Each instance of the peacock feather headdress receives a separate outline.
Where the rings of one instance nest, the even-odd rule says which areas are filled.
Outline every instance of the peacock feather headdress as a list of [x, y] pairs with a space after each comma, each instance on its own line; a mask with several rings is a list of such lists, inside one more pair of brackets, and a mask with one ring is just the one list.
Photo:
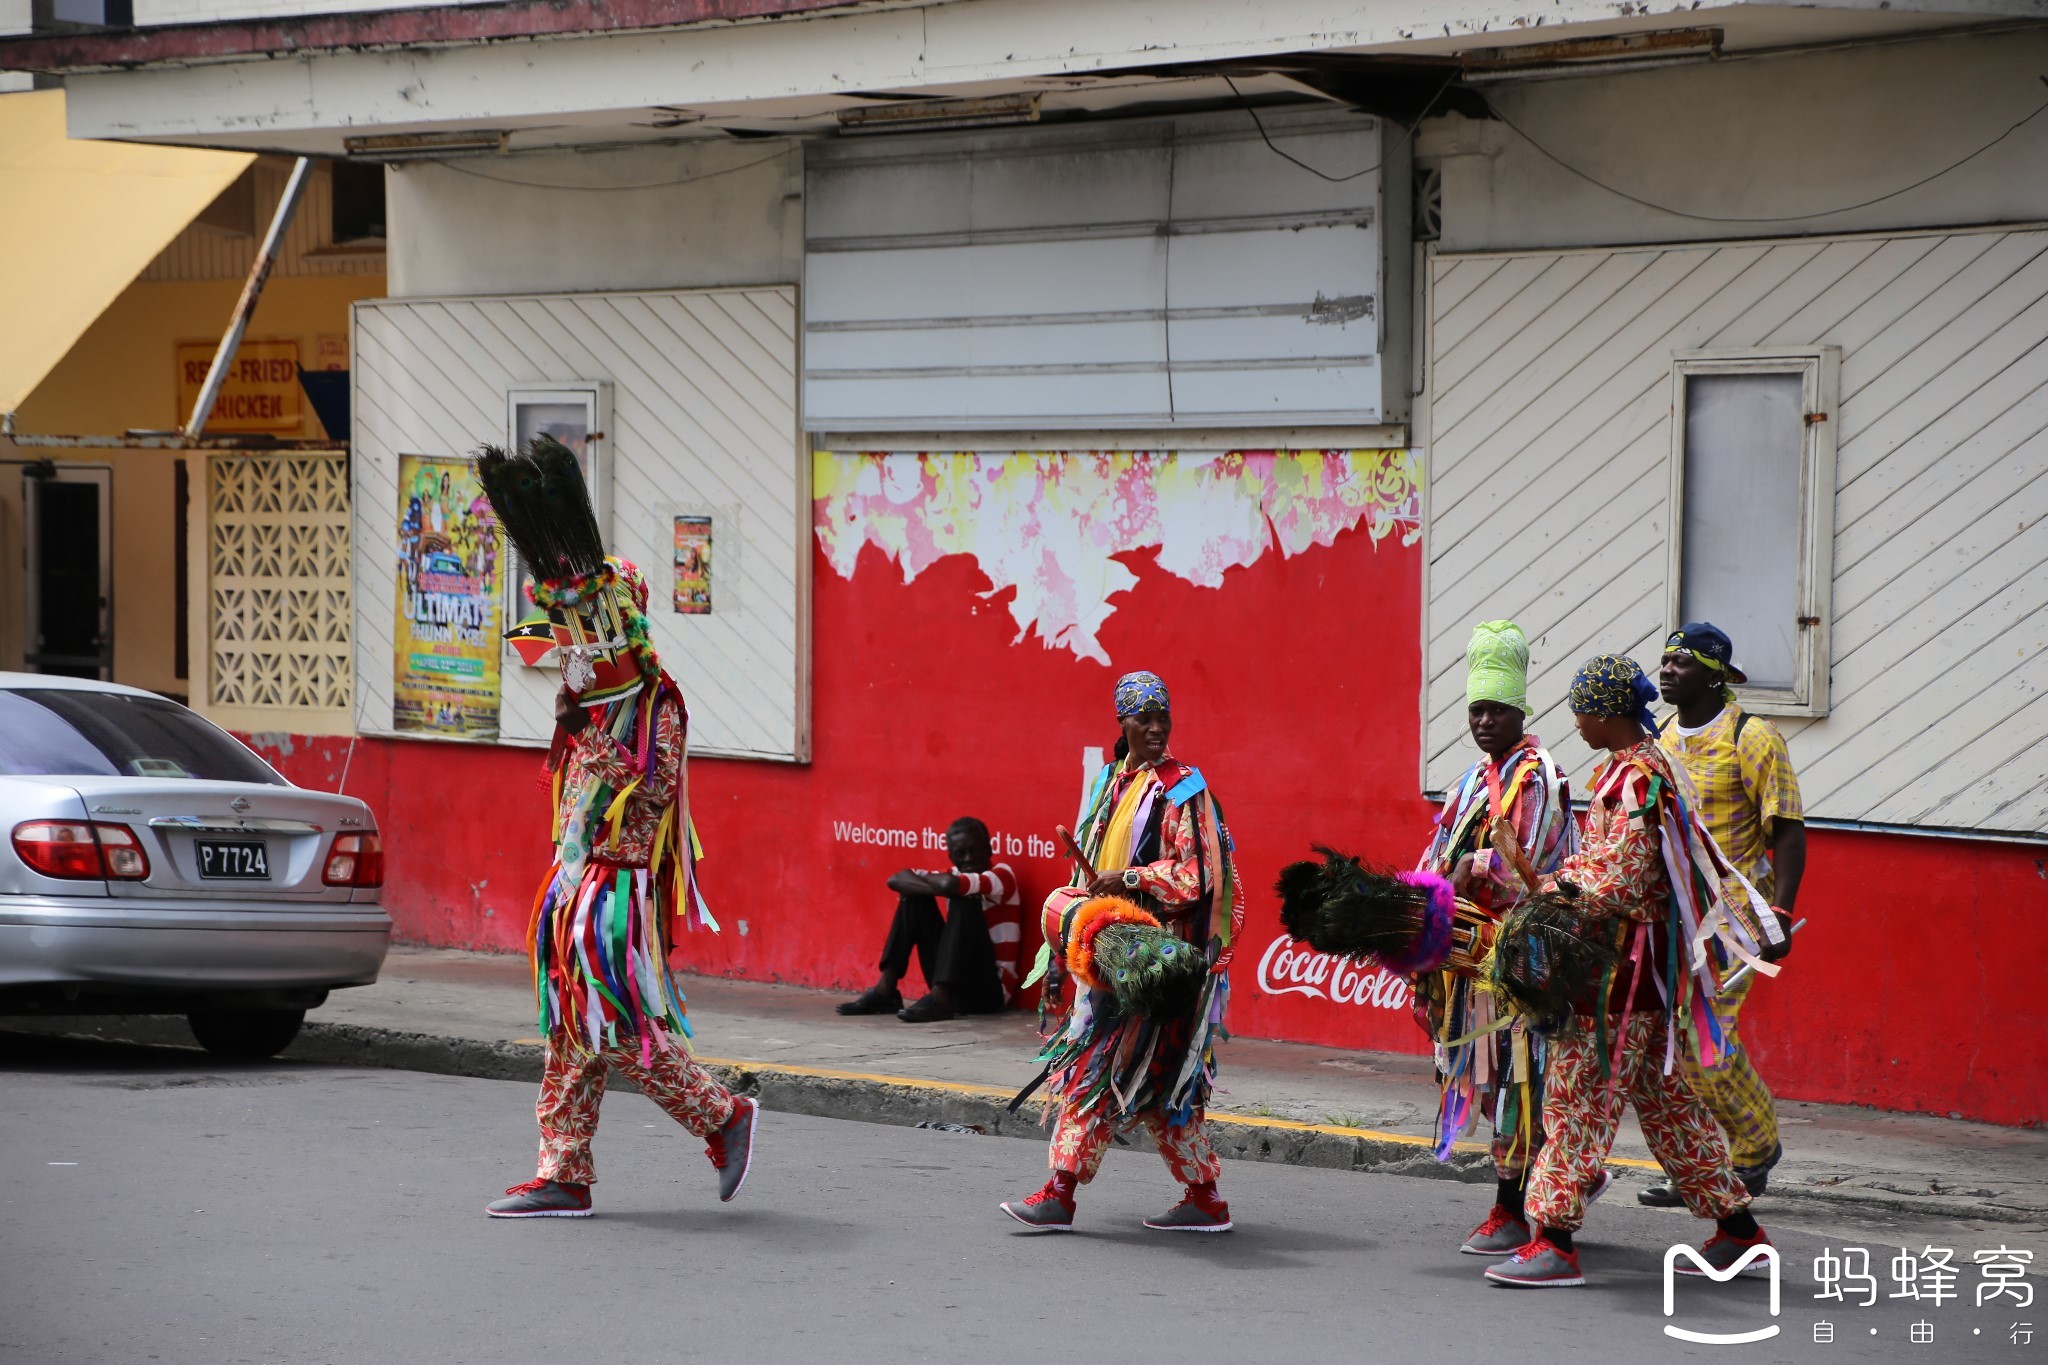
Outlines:
[[474, 460], [475, 471], [503, 531], [536, 585], [536, 602], [542, 585], [567, 584], [601, 575], [605, 568], [605, 549], [577, 456], [553, 437], [542, 435], [530, 440], [514, 454], [490, 445], [481, 446]]

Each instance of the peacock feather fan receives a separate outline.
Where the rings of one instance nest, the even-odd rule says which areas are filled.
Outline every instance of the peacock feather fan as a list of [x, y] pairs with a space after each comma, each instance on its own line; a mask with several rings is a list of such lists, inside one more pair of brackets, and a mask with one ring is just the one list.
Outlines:
[[1089, 989], [1111, 992], [1121, 1013], [1156, 1023], [1187, 1016], [1196, 1006], [1208, 968], [1203, 951], [1166, 930], [1150, 912], [1123, 897], [1092, 897], [1074, 908], [1065, 931], [1064, 957], [1068, 972]]
[[1115, 996], [1120, 1013], [1156, 1023], [1188, 1016], [1195, 1008], [1208, 969], [1198, 948], [1163, 929], [1131, 924], [1116, 924], [1102, 931], [1095, 939], [1096, 970]]
[[1600, 921], [1589, 919], [1570, 897], [1556, 893], [1538, 893], [1523, 900], [1504, 916], [1485, 969], [1486, 983], [1497, 999], [1541, 1028], [1554, 1027], [1572, 1016], [1576, 1002], [1593, 993], [1617, 961], [1617, 953]]
[[516, 454], [485, 444], [474, 458], [474, 469], [498, 521], [519, 558], [536, 581], [546, 583], [597, 574], [604, 568], [605, 550], [576, 454], [554, 439], [545, 435], [532, 438]]
[[[1353, 857], [1316, 844], [1322, 862], [1300, 861], [1284, 868], [1275, 887], [1281, 899], [1281, 920], [1290, 935], [1320, 952], [1356, 960], [1375, 957], [1403, 974], [1438, 966], [1448, 949], [1452, 908], [1448, 885], [1433, 877], [1376, 869]], [[1419, 953], [1433, 962], [1412, 963]]]

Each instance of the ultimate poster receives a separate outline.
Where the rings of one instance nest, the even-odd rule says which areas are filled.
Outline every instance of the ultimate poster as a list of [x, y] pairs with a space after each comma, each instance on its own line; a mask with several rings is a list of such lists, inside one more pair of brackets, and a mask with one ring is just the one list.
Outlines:
[[499, 732], [503, 582], [501, 544], [493, 514], [466, 459], [401, 454], [400, 465], [393, 720], [396, 731], [475, 740], [496, 740]]

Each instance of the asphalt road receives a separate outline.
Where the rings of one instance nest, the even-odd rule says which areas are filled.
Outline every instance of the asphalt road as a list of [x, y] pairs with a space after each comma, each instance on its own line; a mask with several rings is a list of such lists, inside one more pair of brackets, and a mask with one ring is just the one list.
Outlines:
[[[2048, 1361], [2048, 1304], [1974, 1306], [1972, 1251], [2004, 1244], [2033, 1249], [2038, 1292], [2048, 1238], [2012, 1229], [1813, 1221], [1760, 1209], [1787, 1254], [1781, 1316], [1770, 1317], [1765, 1283], [1680, 1283], [1675, 1317], [1662, 1313], [1663, 1248], [1704, 1234], [1689, 1217], [1605, 1201], [1580, 1239], [1589, 1288], [1524, 1293], [1489, 1286], [1455, 1245], [1484, 1211], [1485, 1186], [1231, 1162], [1222, 1182], [1240, 1230], [1220, 1237], [1154, 1234], [1137, 1225], [1177, 1193], [1151, 1153], [1114, 1151], [1082, 1202], [1079, 1235], [1021, 1235], [994, 1207], [1043, 1180], [1043, 1151], [1022, 1141], [766, 1114], [754, 1176], [736, 1203], [721, 1207], [702, 1148], [637, 1095], [615, 1094], [598, 1141], [597, 1218], [508, 1222], [485, 1219], [481, 1204], [532, 1171], [531, 1089], [516, 1083], [290, 1064], [224, 1066], [200, 1054], [3, 1036], [0, 1058], [0, 1360], [28, 1362], [438, 1362], [1011, 1360], [1074, 1357], [1144, 1361], [1510, 1358], [1531, 1361]], [[1898, 1247], [1955, 1247], [1963, 1297], [1936, 1308], [1881, 1297], [1875, 1308], [1814, 1301], [1814, 1257], [1825, 1247], [1869, 1247], [1882, 1296]], [[1667, 1339], [1666, 1323], [1701, 1332], [1739, 1332], [1775, 1323], [1782, 1334], [1758, 1346], [1714, 1347]], [[1932, 1323], [1933, 1344], [1909, 1341], [1914, 1321]], [[2040, 1328], [2026, 1345], [2010, 1340], [2016, 1321]], [[1820, 1319], [1834, 1324], [1832, 1344], [1812, 1340]]]

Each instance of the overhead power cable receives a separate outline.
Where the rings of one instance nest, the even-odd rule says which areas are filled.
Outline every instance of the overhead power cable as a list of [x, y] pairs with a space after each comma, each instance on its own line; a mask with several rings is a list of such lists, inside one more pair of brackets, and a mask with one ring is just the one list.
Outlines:
[[1985, 154], [2048, 111], [2047, 101], [1971, 152], [1933, 172], [1896, 189], [1846, 205], [1799, 214], [1753, 216], [1704, 214], [1668, 205], [1631, 192], [1578, 167], [1547, 148], [1489, 100], [1485, 100], [1489, 111], [1540, 155], [1576, 177], [1625, 200], [1659, 212], [1696, 221], [1729, 224], [1767, 224], [1796, 222], [1842, 214], [1878, 205], [1918, 189], [1957, 170]]

